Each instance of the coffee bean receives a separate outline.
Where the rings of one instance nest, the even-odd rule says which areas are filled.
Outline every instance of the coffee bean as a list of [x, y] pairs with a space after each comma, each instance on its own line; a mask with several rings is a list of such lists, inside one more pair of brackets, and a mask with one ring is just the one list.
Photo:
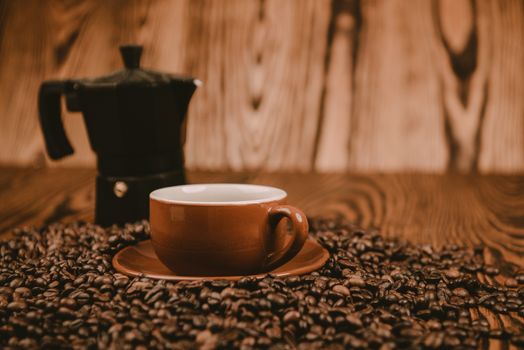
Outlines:
[[497, 313], [499, 313], [503, 314], [507, 313], [507, 307], [502, 304], [495, 304], [493, 308]]
[[524, 284], [524, 273], [519, 273], [515, 276], [515, 280], [519, 283], [517, 284]]
[[493, 329], [489, 331], [489, 337], [491, 338], [500, 339], [504, 338], [504, 331], [501, 329]]
[[315, 297], [310, 295], [306, 296], [305, 300], [307, 304], [312, 305], [316, 305], [317, 303], [317, 301]]
[[104, 276], [97, 276], [94, 280], [94, 284], [96, 287], [100, 287], [105, 284], [111, 284], [112, 282], [112, 278], [106, 275], [102, 275]]
[[362, 322], [358, 315], [359, 314], [348, 314], [345, 318], [348, 324], [355, 327], [362, 327]]
[[441, 275], [438, 273], [433, 271], [427, 276], [426, 276], [425, 280], [430, 283], [435, 283], [435, 284], [439, 282], [441, 278]]
[[75, 299], [77, 303], [84, 304], [88, 302], [91, 298], [89, 294], [81, 291], [78, 291], [80, 292], [76, 294], [74, 298]]
[[461, 342], [459, 338], [458, 337], [446, 335], [443, 340], [443, 342], [444, 346], [448, 347], [448, 348], [460, 346]]
[[495, 276], [499, 274], [500, 272], [498, 268], [494, 266], [486, 266], [484, 267], [484, 271], [487, 275], [491, 276]]
[[4, 309], [9, 303], [9, 300], [5, 297], [2, 295], [0, 295], [0, 310]]
[[14, 289], [6, 286], [0, 286], [0, 295], [6, 296], [11, 295], [14, 291]]
[[14, 293], [18, 294], [20, 297], [25, 298], [29, 297], [31, 295], [31, 291], [29, 288], [25, 287], [19, 287], [14, 290]]
[[426, 324], [429, 329], [434, 330], [440, 330], [442, 329], [442, 325], [439, 321], [435, 320], [431, 319], [433, 320], [429, 320]]
[[505, 281], [505, 286], [509, 288], [517, 288], [519, 283], [518, 283], [516, 279], [512, 278], [507, 278]]
[[73, 311], [66, 307], [60, 307], [57, 312], [57, 315], [60, 317], [68, 319], [72, 319], [75, 317], [75, 313]]
[[277, 326], [273, 326], [266, 329], [266, 335], [271, 339], [276, 340], [274, 339], [279, 339], [282, 337], [282, 333], [281, 328]]
[[446, 278], [447, 277], [451, 279], [456, 279], [460, 277], [461, 275], [460, 270], [456, 267], [452, 267], [445, 271]]
[[76, 309], [77, 307], [77, 302], [72, 298], [64, 298], [60, 300], [60, 304], [70, 309]]
[[332, 287], [332, 290], [337, 293], [341, 294], [345, 296], [349, 296], [350, 294], [350, 290], [346, 287], [342, 285], [336, 285]]
[[300, 317], [300, 313], [298, 311], [292, 310], [293, 311], [289, 311], [283, 316], [283, 320], [285, 323], [289, 323], [298, 321]]
[[348, 282], [348, 283], [350, 286], [363, 287], [365, 286], [365, 281], [359, 276], [353, 275], [349, 277]]
[[22, 285], [23, 281], [21, 278], [15, 278], [9, 283], [9, 287], [13, 289], [20, 287]]
[[17, 344], [19, 347], [27, 349], [32, 348], [36, 348], [37, 346], [37, 342], [33, 339], [27, 338], [23, 338], [25, 339], [20, 340]]
[[399, 333], [399, 334], [401, 337], [414, 338], [420, 338], [423, 334], [424, 333], [420, 330], [412, 328], [403, 328]]
[[469, 296], [469, 292], [464, 288], [456, 288], [453, 290], [453, 294], [460, 297], [465, 297]]
[[271, 293], [267, 295], [267, 300], [269, 300], [273, 306], [274, 307], [278, 308], [284, 306], [286, 303], [286, 297], [281, 294], [273, 293]]
[[7, 305], [7, 309], [10, 311], [21, 311], [26, 309], [27, 308], [27, 304], [25, 302], [21, 301], [14, 301], [16, 302], [12, 302]]

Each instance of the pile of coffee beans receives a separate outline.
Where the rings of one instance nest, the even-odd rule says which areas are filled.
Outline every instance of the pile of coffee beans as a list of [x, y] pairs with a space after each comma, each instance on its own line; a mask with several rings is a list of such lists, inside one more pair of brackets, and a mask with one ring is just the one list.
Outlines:
[[176, 283], [142, 278], [133, 278], [115, 272], [111, 264], [112, 256], [123, 247], [149, 238], [148, 222], [105, 229], [87, 223], [55, 224], [39, 229], [19, 229], [13, 238], [0, 244], [0, 348], [104, 348], [141, 349], [160, 348], [179, 349], [198, 348], [202, 349], [225, 348], [318, 349], [371, 348], [380, 350], [403, 348], [475, 348], [495, 338], [524, 347], [524, 272], [515, 269], [505, 283], [499, 283], [499, 267], [485, 264], [482, 248], [472, 249], [449, 246], [440, 249], [387, 239], [374, 232], [365, 232], [340, 222], [311, 220], [311, 233], [332, 255], [323, 268], [308, 275], [283, 278], [245, 278], [239, 281], [201, 281]]

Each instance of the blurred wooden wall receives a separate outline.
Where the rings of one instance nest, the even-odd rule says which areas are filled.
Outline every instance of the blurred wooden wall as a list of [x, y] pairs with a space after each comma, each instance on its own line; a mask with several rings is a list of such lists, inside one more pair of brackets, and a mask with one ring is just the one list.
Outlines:
[[[506, 172], [524, 170], [524, 2], [520, 0], [286, 0], [139, 0], [32, 1], [0, 0], [0, 164], [53, 165], [45, 156], [36, 113], [36, 95], [39, 84], [43, 79], [97, 76], [122, 67], [117, 48], [120, 43], [137, 43], [145, 45], [142, 65], [160, 70], [190, 74], [203, 80], [204, 84], [194, 97], [190, 109], [186, 155], [188, 167], [201, 169], [334, 171], [361, 170], [399, 171], [404, 170]], [[63, 117], [77, 153], [59, 165], [94, 165], [94, 157], [88, 145], [81, 115], [69, 114]]]

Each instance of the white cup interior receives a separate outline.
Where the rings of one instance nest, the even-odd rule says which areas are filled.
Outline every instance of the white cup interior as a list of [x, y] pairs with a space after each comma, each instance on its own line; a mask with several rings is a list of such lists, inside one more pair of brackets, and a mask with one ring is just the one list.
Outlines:
[[286, 192], [277, 188], [268, 186], [244, 184], [192, 184], [161, 188], [151, 192], [150, 197], [152, 199], [165, 202], [181, 204], [220, 205], [248, 204], [269, 202], [283, 199], [287, 196]]

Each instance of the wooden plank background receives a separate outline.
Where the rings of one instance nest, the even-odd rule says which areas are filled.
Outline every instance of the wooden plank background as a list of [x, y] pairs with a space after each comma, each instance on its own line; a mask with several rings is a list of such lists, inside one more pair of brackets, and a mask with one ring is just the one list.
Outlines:
[[45, 156], [36, 113], [36, 95], [41, 80], [74, 77], [93, 77], [121, 68], [117, 45], [131, 42], [145, 45], [143, 65], [160, 70], [190, 74], [203, 80], [204, 84], [195, 95], [190, 108], [186, 156], [188, 168], [212, 170], [394, 171], [415, 170], [438, 172], [452, 171], [475, 172], [511, 172], [524, 170], [524, 1], [520, 0], [359, 0], [213, 0], [142, 0], [28, 1], [0, 0], [0, 163], [24, 165], [94, 165], [94, 156], [89, 148], [81, 115], [65, 114], [66, 127], [75, 147], [76, 155], [57, 163], [50, 162]]

